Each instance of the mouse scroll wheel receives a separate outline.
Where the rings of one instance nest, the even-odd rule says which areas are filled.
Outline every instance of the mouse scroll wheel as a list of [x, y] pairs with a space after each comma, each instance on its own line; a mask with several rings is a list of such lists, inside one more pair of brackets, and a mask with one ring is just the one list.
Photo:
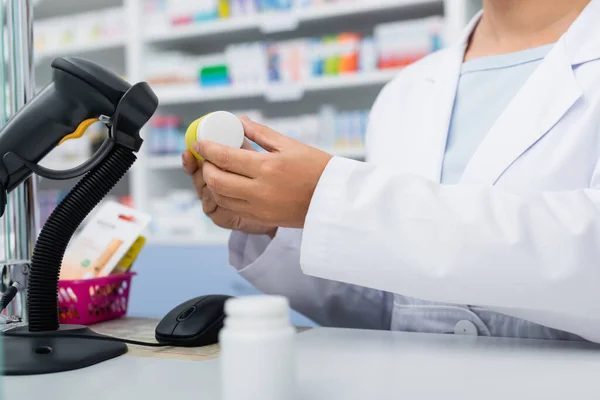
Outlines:
[[177, 321], [181, 321], [186, 320], [196, 311], [196, 306], [192, 306], [190, 307], [189, 307], [179, 314], [177, 318]]

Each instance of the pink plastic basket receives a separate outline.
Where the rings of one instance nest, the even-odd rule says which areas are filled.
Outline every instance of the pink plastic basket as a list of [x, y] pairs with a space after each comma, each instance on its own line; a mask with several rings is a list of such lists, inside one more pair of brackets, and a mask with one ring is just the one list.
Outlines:
[[59, 280], [58, 298], [59, 314], [60, 323], [67, 324], [89, 325], [103, 321], [119, 318], [126, 315], [132, 276], [136, 273], [126, 273], [106, 277], [83, 280]]

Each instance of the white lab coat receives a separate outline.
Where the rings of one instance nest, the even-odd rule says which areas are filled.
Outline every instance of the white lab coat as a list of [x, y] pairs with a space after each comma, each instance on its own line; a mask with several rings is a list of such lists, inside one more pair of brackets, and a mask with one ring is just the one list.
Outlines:
[[[238, 233], [232, 236], [232, 263], [260, 289], [289, 295], [307, 315], [321, 317], [333, 298], [336, 303], [334, 309], [371, 327], [380, 327], [379, 318], [387, 318], [364, 304], [377, 304], [382, 311], [391, 309], [391, 326], [410, 315], [401, 311], [410, 299], [424, 299], [422, 307], [456, 307], [522, 319], [600, 343], [600, 31], [600, 0], [593, 0], [567, 32], [560, 39], [493, 126], [469, 162], [459, 185], [439, 185], [440, 175], [451, 114], [466, 43], [476, 21], [471, 22], [461, 42], [406, 69], [382, 91], [372, 110], [368, 136], [368, 164], [336, 157], [327, 166], [314, 193], [303, 232], [282, 232], [283, 244], [254, 243], [254, 253], [247, 243], [240, 247], [239, 241], [254, 241]], [[275, 246], [279, 265], [255, 266]], [[347, 294], [357, 292], [363, 287], [362, 303]], [[304, 277], [294, 267], [298, 262], [298, 256]], [[476, 323], [480, 333], [491, 327], [480, 326]], [[284, 255], [286, 246], [291, 251], [287, 259]], [[346, 306], [337, 304], [350, 298]]]

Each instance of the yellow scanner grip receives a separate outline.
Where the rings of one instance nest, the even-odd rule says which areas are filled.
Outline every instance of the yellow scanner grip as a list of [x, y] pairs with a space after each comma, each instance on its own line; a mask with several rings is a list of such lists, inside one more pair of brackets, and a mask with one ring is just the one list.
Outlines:
[[59, 146], [67, 140], [81, 138], [87, 129], [93, 124], [99, 121], [99, 119], [97, 118], [91, 118], [85, 120], [81, 122], [74, 132], [71, 133], [63, 137], [58, 144]]

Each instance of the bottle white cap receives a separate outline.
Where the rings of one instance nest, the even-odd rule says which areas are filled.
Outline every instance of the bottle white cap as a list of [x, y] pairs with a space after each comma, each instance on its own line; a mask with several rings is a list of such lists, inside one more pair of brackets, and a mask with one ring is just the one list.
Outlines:
[[228, 317], [238, 318], [269, 318], [288, 317], [289, 305], [288, 299], [282, 296], [246, 296], [244, 297], [232, 298], [226, 301], [225, 306], [225, 312]]
[[224, 111], [218, 111], [206, 115], [194, 121], [188, 128], [185, 139], [187, 148], [199, 159], [203, 159], [193, 149], [193, 143], [198, 140], [207, 140], [235, 148], [241, 148], [244, 140], [244, 129], [242, 123], [234, 114]]
[[225, 313], [227, 317], [224, 323], [229, 330], [240, 331], [261, 331], [277, 329], [286, 329], [291, 327], [289, 315], [289, 302], [285, 297], [277, 296], [249, 296], [229, 299], [225, 304]]
[[208, 140], [235, 148], [239, 148], [243, 145], [244, 131], [242, 123], [234, 114], [224, 111], [218, 111], [209, 114], [204, 117], [199, 124], [196, 133], [196, 140]]

